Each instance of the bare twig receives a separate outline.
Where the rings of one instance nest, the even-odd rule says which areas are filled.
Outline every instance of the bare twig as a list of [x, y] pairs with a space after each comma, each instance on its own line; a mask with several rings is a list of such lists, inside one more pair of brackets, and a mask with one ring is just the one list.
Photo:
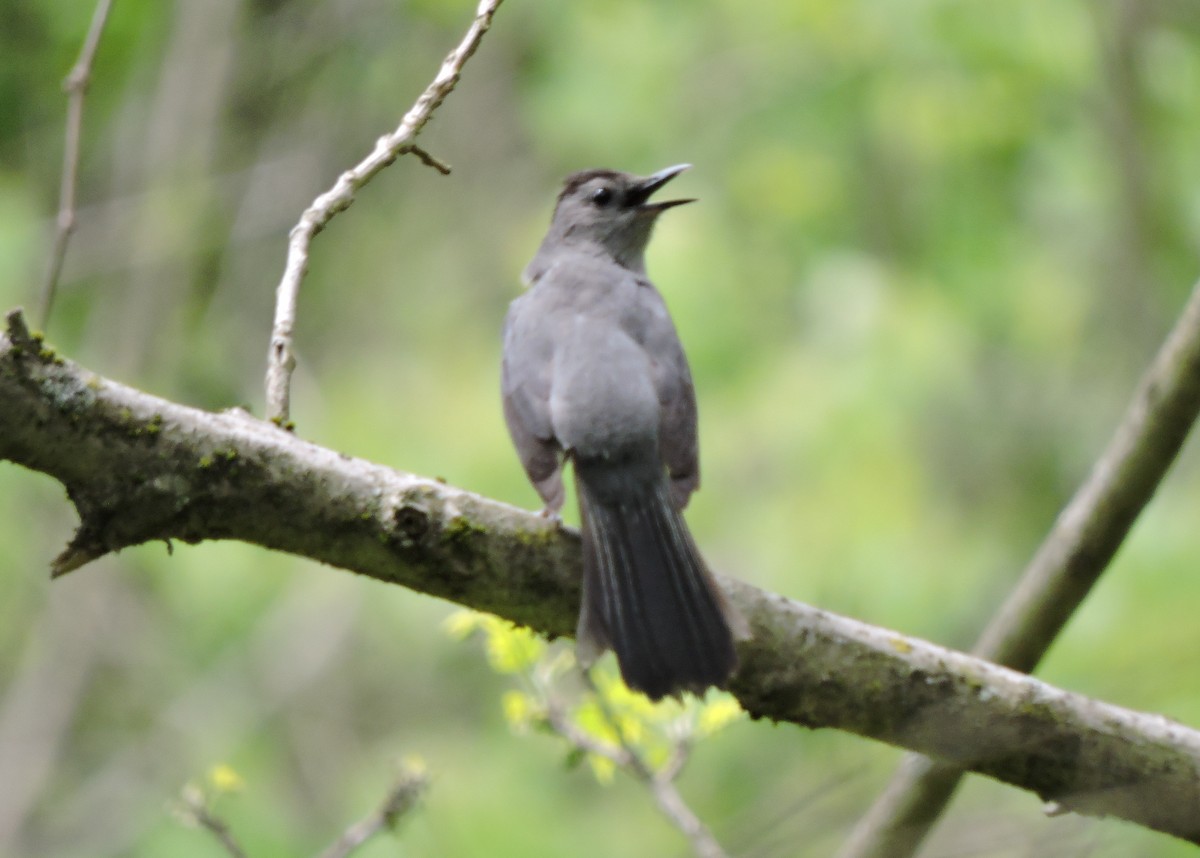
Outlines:
[[451, 169], [415, 145], [415, 139], [434, 112], [455, 87], [465, 64], [477, 49], [502, 0], [481, 0], [472, 23], [460, 44], [447, 56], [434, 79], [405, 115], [396, 131], [379, 138], [373, 151], [360, 163], [343, 173], [332, 188], [315, 199], [290, 232], [285, 270], [277, 290], [275, 315], [269, 351], [266, 379], [267, 416], [281, 426], [288, 422], [290, 411], [290, 382], [295, 360], [292, 346], [299, 289], [307, 268], [311, 241], [335, 215], [352, 204], [358, 191], [383, 169], [405, 153], [413, 152], [426, 164], [445, 174]]
[[210, 832], [231, 858], [246, 858], [246, 853], [233, 835], [228, 825], [210, 810], [203, 792], [198, 786], [188, 785], [182, 791], [178, 811], [179, 817], [184, 821]]
[[327, 849], [321, 854], [321, 858], [344, 858], [373, 837], [385, 830], [392, 830], [403, 816], [414, 807], [428, 786], [429, 778], [423, 766], [412, 764], [405, 766], [384, 801], [376, 811], [349, 828]]
[[691, 737], [684, 737], [677, 740], [672, 749], [672, 753], [658, 773], [661, 778], [668, 781], [674, 781], [679, 777], [690, 759], [693, 745]]
[[616, 714], [612, 709], [604, 695], [596, 685], [589, 670], [581, 670], [580, 674], [585, 685], [591, 693], [604, 720], [617, 738], [618, 743], [623, 752], [624, 764], [641, 780], [648, 783], [654, 780], [656, 776], [654, 770], [644, 759], [636, 746], [630, 742]]
[[[210, 413], [152, 396], [86, 371], [24, 332], [15, 310], [0, 338], [0, 456], [63, 482], [82, 519], [72, 545], [91, 558], [154, 539], [235, 539], [314, 559], [490, 612], [550, 635], [572, 634], [579, 611], [580, 551], [578, 534], [531, 513], [415, 475], [400, 472], [318, 447], [240, 411]], [[815, 609], [747, 584], [720, 579], [729, 596], [752, 627], [753, 637], [739, 645], [740, 667], [729, 688], [750, 716], [814, 727], [830, 726], [931, 755], [1034, 792], [1076, 813], [1117, 816], [1200, 844], [1200, 732], [1156, 715], [1138, 713], [1052, 687], [1032, 677], [915, 638]], [[1149, 394], [1147, 420], [1155, 425], [1178, 420], [1182, 376], [1200, 377], [1200, 346]]]
[[570, 720], [561, 702], [554, 698], [547, 700], [545, 712], [546, 724], [556, 733], [580, 750], [609, 760], [616, 765], [622, 768], [632, 767], [635, 762], [626, 748], [606, 742], [581, 729]]
[[[1010, 596], [986, 628], [973, 651], [974, 655], [1023, 671], [1032, 671], [1063, 627], [1098, 580], [1175, 459], [1200, 411], [1200, 282], [1140, 384], [1120, 425], [1089, 475], [1058, 518]], [[962, 769], [915, 755], [905, 759], [880, 797], [860, 821], [839, 854], [839, 858], [900, 858], [914, 854], [948, 803], [964, 773]]]
[[674, 781], [682, 771], [690, 752], [690, 743], [684, 740], [676, 744], [671, 757], [663, 768], [657, 771], [645, 760], [636, 745], [629, 741], [618, 717], [612, 710], [607, 700], [595, 684], [589, 671], [582, 671], [584, 682], [592, 693], [603, 716], [609, 727], [617, 737], [625, 761], [623, 766], [649, 788], [660, 810], [688, 839], [696, 855], [702, 858], [727, 858], [727, 854], [699, 818], [686, 803], [675, 786]]
[[76, 200], [84, 102], [100, 40], [112, 5], [112, 0], [98, 0], [89, 29], [77, 61], [65, 79], [63, 86], [68, 95], [68, 108], [66, 124], [59, 208], [56, 221], [56, 233], [42, 290], [39, 319], [42, 329], [47, 328], [70, 238], [76, 227]]
[[451, 167], [438, 159], [419, 146], [413, 144], [408, 150], [425, 164], [431, 167], [444, 175], [449, 175], [451, 172]]

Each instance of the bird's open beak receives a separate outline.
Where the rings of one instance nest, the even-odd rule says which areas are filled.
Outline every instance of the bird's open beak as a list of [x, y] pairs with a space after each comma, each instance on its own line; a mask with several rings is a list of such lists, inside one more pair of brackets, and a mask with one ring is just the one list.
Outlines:
[[691, 164], [679, 164], [660, 170], [644, 179], [638, 187], [634, 199], [640, 210], [650, 213], [658, 213], [672, 207], [696, 201], [695, 199], [681, 199], [650, 203], [648, 199], [653, 193], [679, 174], [691, 168]]

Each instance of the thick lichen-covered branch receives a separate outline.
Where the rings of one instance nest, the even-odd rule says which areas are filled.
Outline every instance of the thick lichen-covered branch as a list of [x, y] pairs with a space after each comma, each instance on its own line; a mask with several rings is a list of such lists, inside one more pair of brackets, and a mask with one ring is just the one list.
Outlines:
[[[0, 342], [0, 458], [51, 475], [64, 484], [81, 517], [79, 529], [52, 569], [59, 575], [111, 551], [153, 540], [234, 539], [300, 555], [506, 617], [552, 636], [572, 633], [578, 608], [580, 551], [577, 534], [533, 513], [320, 447], [241, 411], [213, 413], [173, 403], [106, 379], [61, 358], [28, 331], [15, 311]], [[813, 727], [833, 727], [919, 751], [1037, 793], [1067, 810], [1116, 816], [1200, 843], [1200, 733], [1158, 716], [1136, 713], [1076, 695], [973, 657], [812, 608], [743, 583], [725, 581], [731, 596], [752, 627], [753, 637], [738, 649], [742, 664], [730, 688], [751, 715]]]

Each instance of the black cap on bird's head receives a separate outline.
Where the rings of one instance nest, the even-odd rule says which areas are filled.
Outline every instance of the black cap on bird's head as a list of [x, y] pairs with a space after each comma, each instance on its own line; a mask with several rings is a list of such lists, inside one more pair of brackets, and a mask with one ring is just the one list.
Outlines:
[[558, 249], [589, 244], [608, 253], [619, 264], [638, 272], [644, 271], [644, 251], [657, 218], [664, 210], [695, 201], [689, 198], [655, 202], [649, 201], [652, 194], [676, 176], [690, 168], [690, 164], [679, 164], [659, 171], [649, 176], [641, 176], [605, 169], [591, 169], [578, 172], [567, 177], [558, 198], [550, 229], [527, 273], [528, 279], [535, 279], [540, 273], [539, 261], [546, 262], [548, 256]]
[[655, 215], [669, 208], [696, 201], [692, 199], [683, 199], [652, 203], [647, 200], [653, 193], [678, 175], [691, 168], [691, 164], [680, 164], [666, 168], [646, 177], [605, 169], [591, 169], [578, 172], [568, 176], [559, 195], [556, 210], [556, 218], [565, 204], [577, 202], [591, 205], [595, 210], [613, 215], [622, 212], [635, 213], [642, 216]]

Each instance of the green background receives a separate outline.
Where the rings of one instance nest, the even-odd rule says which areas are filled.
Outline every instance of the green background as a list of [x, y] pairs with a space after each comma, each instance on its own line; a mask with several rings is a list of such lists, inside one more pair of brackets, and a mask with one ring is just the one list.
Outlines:
[[[293, 416], [304, 438], [533, 509], [538, 504], [508, 443], [498, 403], [499, 330], [565, 173], [592, 165], [647, 172], [684, 160], [695, 165], [672, 189], [702, 202], [668, 214], [651, 245], [649, 269], [671, 307], [697, 379], [704, 483], [688, 518], [713, 567], [791, 597], [955, 647], [969, 647], [1104, 444], [1200, 270], [1200, 6], [1192, 0], [603, 0], [510, 0], [420, 143], [455, 168], [449, 178], [402, 157], [317, 238], [300, 301]], [[426, 802], [399, 834], [368, 845], [359, 855], [684, 855], [687, 846], [628, 778], [602, 788], [551, 737], [512, 735], [499, 705], [510, 680], [490, 672], [477, 646], [451, 641], [441, 626], [453, 606], [311, 563], [231, 543], [130, 549], [50, 585], [44, 573], [75, 523], [60, 486], [39, 475], [0, 465], [0, 854], [14, 856], [220, 855], [206, 834], [179, 826], [166, 808], [183, 783], [223, 761], [247, 782], [218, 806], [252, 856], [312, 855], [379, 801], [398, 757], [420, 754], [434, 777]], [[396, 124], [470, 22], [471, 2], [117, 0], [86, 106], [79, 217], [48, 339], [88, 368], [172, 399], [212, 409], [244, 404], [260, 415], [266, 347], [287, 232], [307, 204]], [[1111, 568], [1038, 673], [1072, 691], [1199, 725], [1200, 474], [1191, 444]], [[851, 736], [742, 721], [702, 745], [681, 782], [682, 793], [733, 854], [828, 856], [886, 779], [900, 753]], [[0, 307], [36, 307], [57, 205], [65, 102], [60, 86], [87, 29], [90, 3], [18, 0], [0, 8]], [[973, 778], [929, 844], [928, 856], [1184, 856], [1193, 849], [1121, 822], [1043, 817], [1037, 797]]]

